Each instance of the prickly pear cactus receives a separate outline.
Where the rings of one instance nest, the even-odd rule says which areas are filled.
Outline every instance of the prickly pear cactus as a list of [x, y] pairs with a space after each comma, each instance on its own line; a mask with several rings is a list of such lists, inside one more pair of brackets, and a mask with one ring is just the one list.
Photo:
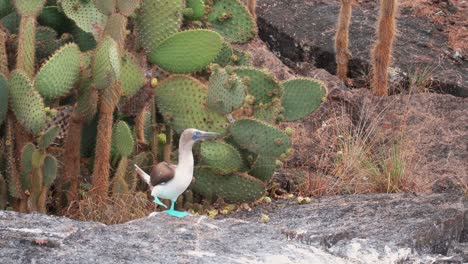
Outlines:
[[257, 33], [257, 29], [255, 21], [245, 6], [237, 0], [214, 0], [214, 4], [211, 7], [211, 11], [208, 15], [208, 20], [216, 31], [217, 31], [230, 42], [237, 43], [244, 43], [253, 39]]
[[3, 75], [4, 74], [0, 74], [0, 127], [4, 121], [5, 120], [8, 109], [8, 83], [6, 79]]
[[317, 109], [325, 99], [327, 91], [325, 85], [321, 82], [316, 80], [303, 78], [298, 78], [296, 79], [289, 80], [283, 83], [284, 90], [284, 94], [281, 99], [281, 103], [284, 108], [284, 116], [286, 121], [294, 121], [303, 118]]
[[202, 130], [222, 133], [226, 133], [227, 120], [221, 115], [213, 111], [207, 110], [205, 106], [207, 97], [206, 87], [199, 81], [190, 77], [178, 76], [174, 76], [160, 83], [156, 92], [156, 99], [158, 108], [164, 117], [165, 122], [171, 125], [174, 130], [179, 133], [188, 128], [195, 127]]
[[216, 58], [222, 47], [222, 37], [217, 33], [210, 30], [189, 30], [177, 33], [167, 39], [158, 45], [149, 55], [149, 60], [153, 63], [158, 65], [165, 70], [174, 73], [190, 73], [199, 71], [206, 67]]

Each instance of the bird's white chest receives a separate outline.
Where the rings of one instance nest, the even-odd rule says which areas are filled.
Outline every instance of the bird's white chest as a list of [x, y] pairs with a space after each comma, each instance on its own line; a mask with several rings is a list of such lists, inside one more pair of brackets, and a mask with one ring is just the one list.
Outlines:
[[156, 186], [151, 193], [161, 198], [173, 200], [176, 200], [178, 196], [182, 194], [188, 187], [192, 181], [194, 168], [194, 163], [192, 154], [190, 151], [190, 155], [179, 160], [180, 161], [175, 171], [175, 175], [173, 179], [166, 183], [161, 185]]

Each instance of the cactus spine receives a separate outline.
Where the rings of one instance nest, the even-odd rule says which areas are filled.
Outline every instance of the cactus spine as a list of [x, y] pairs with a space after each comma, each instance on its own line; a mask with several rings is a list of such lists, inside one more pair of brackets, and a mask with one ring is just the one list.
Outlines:
[[380, 15], [377, 30], [377, 39], [372, 54], [372, 83], [371, 83], [374, 95], [380, 96], [384, 96], [388, 95], [388, 90], [387, 86], [388, 78], [388, 68], [391, 63], [392, 49], [396, 28], [396, 23], [395, 19], [397, 11], [398, 0], [380, 0]]
[[340, 14], [338, 20], [338, 28], [336, 33], [335, 44], [336, 54], [337, 72], [337, 76], [342, 80], [346, 80], [348, 72], [348, 64], [350, 56], [350, 53], [348, 49], [349, 43], [349, 29], [352, 13], [352, 0], [341, 0], [341, 5]]

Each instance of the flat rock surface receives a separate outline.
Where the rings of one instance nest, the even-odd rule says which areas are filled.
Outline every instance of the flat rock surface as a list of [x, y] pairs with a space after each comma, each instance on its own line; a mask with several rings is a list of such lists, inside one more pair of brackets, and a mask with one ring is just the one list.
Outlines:
[[[291, 201], [286, 201], [263, 204], [249, 211], [235, 213], [227, 218], [214, 220], [198, 216], [190, 216], [183, 219], [175, 219], [162, 213], [123, 224], [110, 226], [89, 222], [80, 222], [58, 217], [0, 211], [0, 263], [212, 263], [393, 263], [397, 261], [411, 263], [431, 263], [435, 260], [449, 259], [454, 263], [462, 263], [462, 253], [465, 244], [459, 244], [463, 232], [465, 207], [462, 198], [453, 194], [435, 194], [424, 196], [409, 194], [393, 195], [364, 195], [323, 198], [306, 205], [299, 205]], [[271, 220], [266, 224], [258, 222], [261, 214], [268, 214]], [[456, 252], [449, 256], [443, 256], [449, 252]]]
[[[271, 49], [291, 67], [306, 61], [317, 68], [322, 68], [334, 74], [336, 69], [334, 45], [334, 39], [340, 6], [339, 1], [309, 0], [292, 0], [288, 1], [278, 0], [258, 0], [257, 6], [259, 33], [260, 38], [269, 44]], [[408, 75], [426, 70], [433, 78], [433, 88], [451, 94], [464, 97], [468, 97], [468, 54], [461, 54], [449, 47], [448, 36], [432, 21], [423, 17], [418, 17], [408, 8], [401, 8], [398, 19], [398, 34], [395, 41], [393, 54], [394, 62], [393, 67], [398, 68]], [[350, 31], [350, 49], [352, 56], [350, 63], [350, 76], [354, 78], [369, 73], [370, 58], [369, 54], [374, 41], [376, 23], [379, 9], [378, 1], [359, 1], [360, 3], [354, 6]]]

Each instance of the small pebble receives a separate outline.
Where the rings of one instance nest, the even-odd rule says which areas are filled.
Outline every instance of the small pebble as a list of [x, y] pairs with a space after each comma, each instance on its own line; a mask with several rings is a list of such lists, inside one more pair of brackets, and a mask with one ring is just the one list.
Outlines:
[[268, 223], [270, 220], [269, 216], [265, 214], [262, 214], [260, 218], [260, 221], [263, 223]]

